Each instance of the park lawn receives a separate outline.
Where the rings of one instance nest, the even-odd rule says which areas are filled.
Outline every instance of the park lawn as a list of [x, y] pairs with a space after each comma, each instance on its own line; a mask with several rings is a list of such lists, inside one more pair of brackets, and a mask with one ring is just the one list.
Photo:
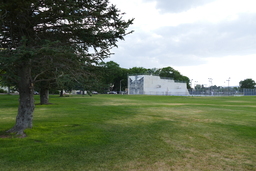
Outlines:
[[[0, 95], [0, 170], [91, 170], [96, 171], [101, 170], [137, 170], [142, 171], [147, 170], [151, 171], [162, 170], [256, 170], [256, 96], [224, 97], [182, 97], [170, 96], [114, 95], [74, 96], [66, 97], [50, 96], [51, 105], [37, 105], [34, 114], [33, 128], [25, 131], [28, 137], [22, 138], [6, 134], [5, 131], [14, 125], [18, 102], [18, 96], [12, 95]], [[36, 103], [39, 103], [39, 96], [35, 96]]]

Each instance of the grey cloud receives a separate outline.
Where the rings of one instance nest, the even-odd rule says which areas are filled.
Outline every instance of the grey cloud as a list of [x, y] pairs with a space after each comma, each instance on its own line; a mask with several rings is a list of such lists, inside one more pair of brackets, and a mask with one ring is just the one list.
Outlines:
[[[245, 55], [253, 53], [256, 53], [256, 34], [254, 30], [256, 29], [256, 24], [254, 21], [256, 15], [245, 15], [236, 20], [231, 22], [227, 22], [219, 24], [205, 24], [201, 23], [193, 24], [187, 24], [181, 25], [177, 27], [169, 27], [158, 30], [158, 34], [165, 36], [164, 43], [171, 45], [167, 48], [172, 52], [187, 55], [194, 55], [204, 57], [215, 57], [229, 55]], [[175, 39], [178, 40], [180, 41], [175, 41]]]
[[207, 4], [216, 0], [144, 0], [144, 2], [155, 1], [157, 2], [157, 8], [161, 10], [162, 12], [167, 13], [165, 12], [176, 13], [186, 11], [192, 8], [193, 8]]
[[117, 53], [112, 60], [116, 61], [124, 67], [139, 66], [148, 68], [159, 67], [155, 65], [168, 66], [187, 66], [204, 64], [207, 57], [219, 57], [231, 55], [241, 55], [256, 54], [256, 22], [253, 20], [256, 18], [256, 14], [252, 15], [243, 14], [239, 19], [232, 21], [215, 24], [205, 23], [184, 24], [176, 27], [167, 27], [161, 28], [155, 31], [158, 36], [152, 36], [152, 34], [135, 30], [134, 34], [128, 36], [125, 41], [119, 44], [120, 48], [113, 50]]
[[168, 36], [160, 38], [152, 37], [152, 35], [148, 33], [137, 32], [136, 34], [132, 35], [128, 38], [127, 38], [125, 42], [120, 42], [120, 48], [114, 49], [115, 55], [111, 59], [122, 65], [120, 67], [128, 68], [132, 66], [138, 66], [148, 68], [157, 68], [163, 66], [171, 66], [176, 65], [180, 66], [193, 65], [197, 65], [205, 62], [197, 56], [184, 53], [187, 50], [182, 47], [167, 39]]

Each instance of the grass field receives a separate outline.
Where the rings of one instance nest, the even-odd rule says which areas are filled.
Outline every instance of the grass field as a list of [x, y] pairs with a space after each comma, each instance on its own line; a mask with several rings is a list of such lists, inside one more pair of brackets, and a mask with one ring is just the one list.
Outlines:
[[[256, 96], [246, 97], [185, 97], [163, 96], [149, 96], [105, 95], [60, 97], [56, 96], [50, 96], [51, 105], [37, 105], [34, 114], [33, 129], [26, 130], [27, 138], [18, 138], [14, 135], [6, 137], [5, 130], [13, 126], [17, 112], [18, 96], [12, 95], [0, 95], [0, 171], [23, 170], [61, 170], [124, 171], [130, 170], [134, 171], [203, 170], [256, 170]], [[35, 96], [37, 104], [40, 96]]]

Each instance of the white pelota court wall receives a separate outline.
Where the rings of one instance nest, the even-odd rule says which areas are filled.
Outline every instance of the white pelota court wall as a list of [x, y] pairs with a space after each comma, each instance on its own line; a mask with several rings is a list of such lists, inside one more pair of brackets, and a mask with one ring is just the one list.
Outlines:
[[158, 76], [146, 75], [136, 75], [134, 76], [129, 76], [128, 79], [128, 94], [137, 94], [156, 95], [173, 95], [184, 96], [189, 95], [189, 93], [187, 89], [187, 84], [185, 83], [175, 82], [174, 80], [168, 79], [162, 79]]

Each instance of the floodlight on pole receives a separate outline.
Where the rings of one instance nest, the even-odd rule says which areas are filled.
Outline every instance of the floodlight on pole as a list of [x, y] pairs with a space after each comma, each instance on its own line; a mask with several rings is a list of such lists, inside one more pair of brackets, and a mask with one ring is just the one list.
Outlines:
[[229, 76], [228, 80], [226, 80], [228, 83], [228, 96], [229, 94], [229, 83], [231, 78]]
[[194, 87], [195, 89], [197, 85], [199, 85], [198, 81], [195, 81]]
[[211, 91], [212, 88], [212, 81], [213, 79], [212, 78], [208, 78], [210, 84], [209, 89], [211, 94], [212, 92], [211, 93], [212, 89]]
[[192, 78], [190, 82], [191, 84], [191, 89], [193, 86], [193, 80]]

